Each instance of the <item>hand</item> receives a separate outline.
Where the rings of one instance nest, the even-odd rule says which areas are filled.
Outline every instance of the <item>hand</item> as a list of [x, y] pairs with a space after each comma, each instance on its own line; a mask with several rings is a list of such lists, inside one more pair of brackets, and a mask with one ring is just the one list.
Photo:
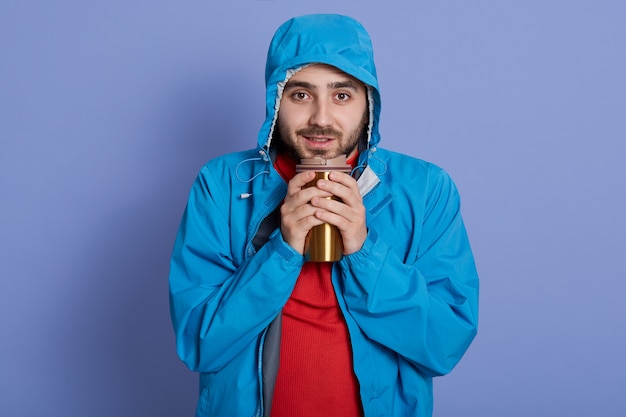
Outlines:
[[315, 208], [314, 217], [323, 223], [328, 223], [336, 226], [342, 235], [344, 251], [344, 255], [348, 255], [360, 250], [367, 236], [366, 213], [356, 180], [346, 173], [334, 172], [329, 175], [329, 181], [323, 180], [317, 181], [316, 188], [338, 197], [340, 201], [316, 195], [311, 199], [311, 206]]
[[309, 230], [313, 227], [324, 223], [325, 221], [315, 216], [315, 214], [318, 209], [309, 203], [314, 199], [325, 199], [333, 195], [316, 187], [301, 188], [315, 178], [315, 172], [307, 171], [295, 175], [289, 183], [286, 196], [280, 210], [281, 214], [281, 231], [284, 241], [301, 254], [304, 254], [304, 243]]

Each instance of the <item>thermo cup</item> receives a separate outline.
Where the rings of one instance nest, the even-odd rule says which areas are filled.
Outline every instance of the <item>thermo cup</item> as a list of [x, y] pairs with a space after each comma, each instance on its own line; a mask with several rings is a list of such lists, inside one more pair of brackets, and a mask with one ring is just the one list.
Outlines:
[[[304, 253], [306, 261], [317, 262], [332, 262], [339, 261], [343, 255], [343, 245], [341, 235], [336, 226], [325, 223], [314, 227], [309, 232], [305, 241]], [[349, 174], [351, 171], [351, 166], [347, 164], [345, 154], [336, 158], [330, 159], [315, 158], [303, 159], [296, 167], [297, 172], [312, 171], [316, 173], [315, 179], [306, 184], [305, 187], [315, 186], [316, 182], [321, 179], [328, 180], [330, 172], [344, 172]], [[337, 199], [335, 196], [327, 198]]]

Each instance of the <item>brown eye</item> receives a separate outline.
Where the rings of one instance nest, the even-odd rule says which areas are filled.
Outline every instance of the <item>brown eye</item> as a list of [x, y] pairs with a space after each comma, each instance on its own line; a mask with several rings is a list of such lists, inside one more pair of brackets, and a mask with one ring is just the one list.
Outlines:
[[341, 101], [345, 101], [349, 99], [350, 97], [350, 95], [346, 93], [337, 93], [336, 96], [337, 100]]

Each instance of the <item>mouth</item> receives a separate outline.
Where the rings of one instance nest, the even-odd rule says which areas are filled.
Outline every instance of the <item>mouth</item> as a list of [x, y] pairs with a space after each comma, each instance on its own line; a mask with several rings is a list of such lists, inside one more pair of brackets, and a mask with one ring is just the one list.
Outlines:
[[336, 140], [337, 139], [333, 137], [323, 136], [303, 136], [303, 137], [309, 145], [318, 148], [327, 146]]

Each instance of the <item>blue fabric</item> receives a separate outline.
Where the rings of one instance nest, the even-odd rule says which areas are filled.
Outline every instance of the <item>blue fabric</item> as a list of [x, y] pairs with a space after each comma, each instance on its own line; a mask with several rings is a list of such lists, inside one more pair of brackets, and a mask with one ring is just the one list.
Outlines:
[[[378, 89], [369, 39], [360, 25], [350, 18], [334, 15], [316, 15], [293, 19], [278, 30], [268, 56], [268, 117], [261, 130], [258, 148], [218, 157], [204, 165], [193, 185], [172, 254], [170, 276], [170, 305], [179, 356], [191, 370], [200, 372], [200, 398], [196, 416], [243, 416], [263, 415], [261, 360], [264, 334], [291, 294], [305, 259], [284, 242], [277, 229], [257, 251], [251, 243], [262, 221], [282, 202], [287, 186], [272, 167], [267, 150], [276, 96], [276, 84], [285, 80], [288, 70], [314, 61], [334, 65]], [[432, 378], [447, 373], [458, 363], [476, 334], [478, 313], [478, 276], [460, 212], [459, 195], [451, 179], [443, 170], [428, 162], [376, 147], [379, 140], [377, 128], [372, 130], [371, 145], [362, 158], [381, 181], [362, 198], [367, 210], [368, 237], [362, 249], [334, 264], [332, 280], [349, 330], [365, 416], [430, 416], [432, 412]], [[307, 39], [300, 39], [292, 30], [308, 27]], [[378, 123], [380, 101], [376, 94], [375, 127]]]

